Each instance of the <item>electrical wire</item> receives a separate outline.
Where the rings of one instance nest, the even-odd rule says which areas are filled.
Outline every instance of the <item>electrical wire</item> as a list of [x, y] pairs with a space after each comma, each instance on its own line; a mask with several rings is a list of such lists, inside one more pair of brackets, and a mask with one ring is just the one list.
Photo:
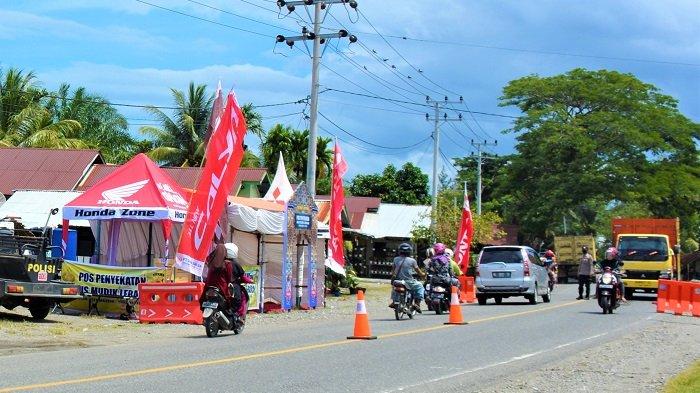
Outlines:
[[200, 2], [196, 0], [185, 0], [191, 3], [195, 4], [230, 15], [246, 20], [268, 26], [273, 27], [277, 29], [284, 30], [295, 33], [297, 31], [280, 26], [261, 21], [256, 19], [244, 16], [230, 11], [215, 7], [205, 3]]
[[352, 137], [364, 143], [375, 147], [392, 150], [403, 150], [411, 148], [419, 145], [431, 137], [426, 137], [426, 138], [415, 143], [405, 146], [398, 147], [388, 146], [379, 145], [361, 138], [347, 131], [334, 122], [326, 116], [320, 111], [317, 113], [327, 121], [336, 127], [336, 128]]
[[150, 3], [146, 1], [142, 0], [135, 0], [135, 1], [157, 8], [174, 13], [187, 17], [210, 23], [220, 26], [236, 30], [245, 32], [263, 37], [274, 38], [274, 36], [258, 32], [251, 30], [245, 29], [222, 23], [208, 19], [200, 17], [176, 10], [158, 5]]

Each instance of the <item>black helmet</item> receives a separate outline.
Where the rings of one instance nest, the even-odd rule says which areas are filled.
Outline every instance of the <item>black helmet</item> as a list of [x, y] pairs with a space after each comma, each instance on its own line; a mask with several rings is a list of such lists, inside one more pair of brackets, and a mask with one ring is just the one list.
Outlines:
[[588, 253], [588, 247], [584, 245], [583, 247], [582, 245], [582, 252], [584, 253]]
[[412, 254], [412, 246], [408, 243], [403, 243], [399, 245], [398, 250], [399, 255], [403, 255], [408, 256]]

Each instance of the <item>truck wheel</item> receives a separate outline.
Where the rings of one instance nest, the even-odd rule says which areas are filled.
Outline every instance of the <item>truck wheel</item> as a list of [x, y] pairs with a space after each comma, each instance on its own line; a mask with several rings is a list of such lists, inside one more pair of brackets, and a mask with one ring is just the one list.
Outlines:
[[40, 303], [41, 304], [30, 305], [29, 310], [31, 315], [34, 320], [41, 320], [45, 319], [49, 312], [51, 308], [50, 304]]
[[634, 289], [631, 289], [625, 288], [625, 298], [628, 300], [632, 300], [633, 296], [634, 296]]

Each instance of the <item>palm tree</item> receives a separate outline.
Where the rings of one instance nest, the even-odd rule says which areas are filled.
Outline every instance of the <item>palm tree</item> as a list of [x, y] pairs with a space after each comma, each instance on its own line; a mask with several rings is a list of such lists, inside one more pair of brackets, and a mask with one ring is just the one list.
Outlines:
[[172, 118], [159, 109], [154, 107], [146, 109], [161, 122], [162, 128], [151, 126], [140, 127], [140, 132], [153, 138], [155, 147], [147, 153], [152, 159], [165, 165], [178, 166], [200, 166], [204, 156], [204, 139], [206, 132], [214, 95], [206, 93], [206, 85], [199, 85], [195, 86], [194, 82], [190, 82], [187, 94], [175, 89], [171, 89], [176, 109]]
[[120, 163], [129, 159], [133, 150], [137, 150], [137, 143], [128, 132], [128, 124], [126, 118], [122, 115], [105, 99], [96, 95], [88, 94], [84, 87], [79, 87], [70, 94], [70, 85], [62, 84], [56, 93], [48, 102], [46, 106], [52, 111], [56, 120], [77, 120], [83, 128], [79, 136], [91, 147], [99, 148], [108, 163]]
[[20, 113], [13, 117], [10, 128], [12, 132], [5, 138], [13, 145], [23, 147], [66, 148], [86, 148], [90, 146], [84, 141], [80, 139], [80, 132], [82, 128], [78, 121], [68, 119], [64, 120], [55, 121], [51, 112], [44, 107], [34, 104], [23, 109]]
[[39, 104], [40, 94], [40, 90], [34, 85], [36, 76], [32, 71], [25, 74], [20, 70], [12, 68], [3, 74], [0, 70], [0, 144], [5, 146], [12, 145], [9, 140], [17, 138], [12, 135], [13, 118], [17, 115], [25, 108], [34, 104]]
[[246, 103], [241, 109], [245, 118], [247, 127], [247, 133], [257, 136], [261, 141], [265, 134], [262, 124], [262, 117], [259, 112], [255, 111], [252, 103]]
[[[293, 129], [290, 127], [277, 124], [265, 135], [261, 145], [262, 160], [264, 165], [268, 168], [275, 168], [280, 152], [283, 154], [287, 171], [292, 182], [298, 182], [304, 180], [306, 176], [307, 166], [309, 131], [307, 130], [302, 131]], [[329, 147], [332, 139], [320, 137], [317, 140], [317, 165], [316, 178], [326, 177], [331, 173], [333, 152]]]

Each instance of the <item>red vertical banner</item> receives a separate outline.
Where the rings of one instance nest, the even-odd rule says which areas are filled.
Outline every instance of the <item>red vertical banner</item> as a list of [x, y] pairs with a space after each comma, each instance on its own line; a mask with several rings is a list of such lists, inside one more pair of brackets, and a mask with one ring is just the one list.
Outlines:
[[470, 246], [473, 236], [474, 229], [473, 228], [473, 221], [467, 192], [465, 187], [463, 208], [462, 213], [459, 232], [458, 233], [455, 249], [455, 261], [459, 264], [461, 269], [466, 273], [469, 266], [470, 250]]
[[243, 114], [231, 91], [228, 95], [225, 110], [216, 123], [215, 130], [209, 142], [205, 156], [206, 163], [189, 205], [176, 256], [176, 266], [201, 277], [206, 257], [210, 249], [217, 222], [225, 208], [227, 199], [232, 187], [244, 153], [242, 141], [247, 128]]
[[69, 230], [69, 220], [63, 219], [62, 222], [62, 240], [61, 247], [62, 253], [61, 258], [65, 258], [66, 253], [67, 245]]
[[329, 234], [330, 236], [328, 248], [328, 258], [325, 264], [338, 273], [344, 274], [344, 264], [342, 222], [341, 216], [344, 203], [344, 193], [342, 179], [343, 175], [347, 172], [347, 164], [342, 155], [339, 145], [336, 140], [334, 151], [334, 158], [332, 176], [331, 203], [331, 213], [329, 223]]

